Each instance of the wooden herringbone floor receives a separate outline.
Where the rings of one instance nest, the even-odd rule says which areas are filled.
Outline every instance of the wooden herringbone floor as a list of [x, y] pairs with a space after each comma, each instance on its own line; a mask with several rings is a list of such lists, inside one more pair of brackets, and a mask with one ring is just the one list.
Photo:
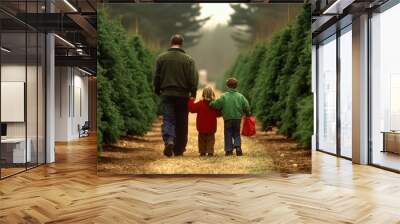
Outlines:
[[328, 223], [400, 223], [400, 175], [381, 170], [373, 167], [353, 165], [348, 161], [317, 152], [313, 154], [313, 174], [309, 175], [271, 176], [200, 176], [178, 177], [174, 176], [142, 177], [135, 176], [101, 177], [96, 176], [96, 151], [94, 138], [88, 138], [81, 141], [57, 146], [57, 163], [43, 166], [19, 175], [0, 181], [0, 223], [158, 223]]

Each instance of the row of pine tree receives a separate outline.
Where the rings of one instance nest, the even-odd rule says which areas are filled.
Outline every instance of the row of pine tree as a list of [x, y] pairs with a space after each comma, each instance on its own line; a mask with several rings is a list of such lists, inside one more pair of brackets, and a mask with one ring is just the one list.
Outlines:
[[272, 127], [278, 127], [279, 133], [291, 138], [295, 139], [303, 146], [308, 148], [311, 144], [311, 136], [313, 132], [313, 97], [311, 91], [311, 35], [310, 31], [311, 23], [311, 12], [309, 4], [304, 6], [302, 13], [297, 18], [294, 24], [288, 26], [279, 32], [275, 33], [269, 42], [262, 42], [256, 43], [254, 47], [249, 50], [239, 55], [234, 64], [225, 74], [226, 78], [233, 76], [239, 80], [239, 89], [249, 100], [252, 106], [252, 110], [264, 129]]
[[138, 36], [129, 37], [119, 21], [110, 19], [103, 9], [98, 12], [98, 57], [97, 78], [98, 100], [97, 110], [98, 130], [98, 149], [101, 150], [103, 145], [114, 143], [122, 136], [127, 135], [142, 135], [148, 131], [157, 113], [158, 107], [158, 103], [152, 89], [152, 74], [154, 55], [146, 48], [141, 40]]
[[[249, 99], [254, 113], [264, 129], [271, 127], [278, 127], [280, 133], [296, 140], [303, 146], [310, 147], [313, 128], [313, 97], [311, 91], [311, 36], [310, 32], [311, 20], [309, 5], [305, 5], [302, 12], [293, 24], [274, 34], [270, 41], [257, 43], [251, 49], [240, 54], [231, 68], [226, 72], [225, 77], [234, 76], [239, 80], [239, 90]], [[98, 12], [98, 69], [97, 74], [98, 96], [98, 141], [100, 151], [104, 144], [113, 144], [123, 135], [143, 135], [149, 130], [158, 110], [158, 101], [152, 90], [152, 74], [155, 54], [146, 47], [138, 36], [129, 37], [127, 32], [118, 20], [113, 20], [103, 9]]]

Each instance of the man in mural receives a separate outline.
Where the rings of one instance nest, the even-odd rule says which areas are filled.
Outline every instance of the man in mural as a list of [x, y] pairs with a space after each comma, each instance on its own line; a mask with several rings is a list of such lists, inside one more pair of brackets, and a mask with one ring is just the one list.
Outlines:
[[163, 116], [162, 133], [165, 146], [164, 151], [164, 155], [168, 157], [173, 155], [178, 156], [182, 156], [185, 151], [188, 138], [188, 109], [187, 104], [190, 97], [195, 97], [196, 95], [198, 82], [198, 75], [196, 70], [194, 61], [182, 48], [184, 40], [181, 35], [176, 34], [171, 37], [171, 46], [167, 51], [159, 55], [156, 62], [156, 66], [154, 82], [154, 87], [156, 94], [161, 96], [161, 107]]

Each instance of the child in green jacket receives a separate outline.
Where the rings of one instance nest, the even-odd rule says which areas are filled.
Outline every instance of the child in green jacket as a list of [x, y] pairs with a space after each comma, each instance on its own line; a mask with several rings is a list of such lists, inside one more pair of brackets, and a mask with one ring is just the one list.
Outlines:
[[224, 120], [224, 138], [225, 146], [224, 148], [226, 157], [227, 156], [233, 155], [233, 149], [236, 149], [236, 156], [242, 156], [241, 139], [240, 134], [241, 124], [241, 120], [244, 113], [247, 117], [251, 115], [249, 104], [246, 98], [240, 93], [236, 89], [239, 82], [234, 78], [229, 78], [226, 82], [227, 88], [228, 86], [228, 91], [226, 92], [220, 97], [217, 100], [210, 102], [210, 106], [214, 108], [222, 111], [222, 115]]

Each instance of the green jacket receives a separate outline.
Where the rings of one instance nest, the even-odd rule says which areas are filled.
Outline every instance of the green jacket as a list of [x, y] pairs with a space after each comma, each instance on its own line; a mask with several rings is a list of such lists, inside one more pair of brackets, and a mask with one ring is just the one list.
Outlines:
[[196, 96], [198, 81], [198, 77], [196, 69], [194, 60], [190, 56], [185, 53], [185, 51], [179, 48], [170, 48], [169, 50], [159, 55], [157, 59], [155, 73], [154, 84], [154, 88], [157, 95], [169, 96], [194, 97]]
[[234, 89], [228, 89], [228, 91], [226, 92], [220, 97], [217, 100], [210, 102], [210, 106], [216, 109], [222, 110], [222, 115], [224, 120], [239, 119], [243, 118], [242, 117], [244, 113], [245, 114], [249, 116], [251, 113], [249, 104], [247, 100], [242, 94], [238, 92]]

